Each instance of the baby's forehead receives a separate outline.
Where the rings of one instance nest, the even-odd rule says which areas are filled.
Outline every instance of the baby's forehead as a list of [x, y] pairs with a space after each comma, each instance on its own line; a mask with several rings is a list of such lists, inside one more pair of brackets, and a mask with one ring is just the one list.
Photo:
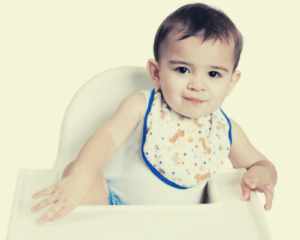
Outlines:
[[[164, 50], [162, 50], [162, 60], [165, 64], [186, 63], [190, 63], [191, 66], [199, 66], [204, 64], [208, 66], [214, 66], [221, 65], [229, 71], [233, 70], [235, 61], [235, 56], [234, 41], [228, 41], [216, 38], [212, 38], [204, 40], [204, 38], [200, 36], [193, 36], [180, 40], [180, 37], [174, 36], [168, 39], [169, 40]], [[200, 48], [197, 48], [199, 43]], [[203, 43], [203, 47], [201, 46]]]
[[[213, 38], [213, 37], [206, 39], [202, 36], [192, 36], [187, 38], [181, 39], [179, 38], [181, 37], [178, 33], [177, 36], [171, 36], [168, 38], [164, 48], [164, 50], [167, 50], [168, 52], [185, 53], [185, 49], [190, 49], [189, 44], [194, 44], [192, 45], [195, 46], [200, 46], [204, 44], [209, 47], [209, 49], [213, 51], [220, 48], [220, 46], [224, 49], [226, 49], [226, 53], [229, 55], [234, 55], [235, 49], [235, 45], [233, 39], [228, 39]], [[194, 51], [194, 49], [192, 49], [192, 54]]]

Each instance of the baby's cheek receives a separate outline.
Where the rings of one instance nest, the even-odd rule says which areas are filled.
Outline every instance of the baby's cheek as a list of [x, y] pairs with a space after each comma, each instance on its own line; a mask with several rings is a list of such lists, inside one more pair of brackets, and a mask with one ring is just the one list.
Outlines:
[[224, 92], [220, 92], [219, 94], [215, 95], [215, 96], [212, 100], [212, 102], [211, 102], [213, 106], [218, 108], [219, 107], [221, 106], [224, 101], [226, 97], [226, 93], [225, 95]]

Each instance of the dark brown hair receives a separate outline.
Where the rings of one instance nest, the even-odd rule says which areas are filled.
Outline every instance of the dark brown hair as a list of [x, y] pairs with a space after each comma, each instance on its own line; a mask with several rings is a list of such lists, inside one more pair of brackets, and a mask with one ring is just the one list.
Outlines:
[[182, 40], [192, 36], [203, 34], [203, 42], [211, 39], [225, 41], [229, 43], [232, 39], [234, 43], [234, 59], [235, 61], [233, 71], [235, 70], [238, 65], [243, 45], [243, 37], [232, 21], [220, 10], [218, 10], [204, 4], [198, 3], [193, 4], [188, 4], [181, 7], [172, 13], [162, 22], [157, 31], [154, 42], [154, 56], [156, 61], [159, 62], [162, 51], [165, 47], [169, 33], [175, 34], [183, 32], [183, 36], [176, 40]]

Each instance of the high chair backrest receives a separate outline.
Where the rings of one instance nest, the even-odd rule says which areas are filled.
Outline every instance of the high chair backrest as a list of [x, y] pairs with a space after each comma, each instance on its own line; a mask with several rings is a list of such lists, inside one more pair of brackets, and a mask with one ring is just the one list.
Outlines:
[[61, 129], [58, 153], [53, 169], [61, 174], [67, 164], [76, 158], [83, 145], [94, 132], [108, 121], [115, 113], [123, 99], [133, 93], [138, 92], [141, 90], [150, 90], [154, 88], [146, 69], [142, 67], [127, 66], [111, 69], [100, 73], [88, 81], [80, 88], [71, 101], [65, 113]]

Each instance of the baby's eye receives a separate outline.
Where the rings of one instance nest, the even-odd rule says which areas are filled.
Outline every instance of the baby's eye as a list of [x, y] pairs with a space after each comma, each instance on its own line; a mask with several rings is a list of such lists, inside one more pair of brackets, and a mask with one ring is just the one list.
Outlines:
[[180, 70], [178, 72], [182, 73], [186, 73], [186, 69], [187, 71], [188, 69], [184, 67], [179, 67], [175, 69], [175, 71]]
[[209, 76], [214, 78], [219, 77], [221, 77], [219, 73], [214, 71], [212, 71], [208, 73]]

